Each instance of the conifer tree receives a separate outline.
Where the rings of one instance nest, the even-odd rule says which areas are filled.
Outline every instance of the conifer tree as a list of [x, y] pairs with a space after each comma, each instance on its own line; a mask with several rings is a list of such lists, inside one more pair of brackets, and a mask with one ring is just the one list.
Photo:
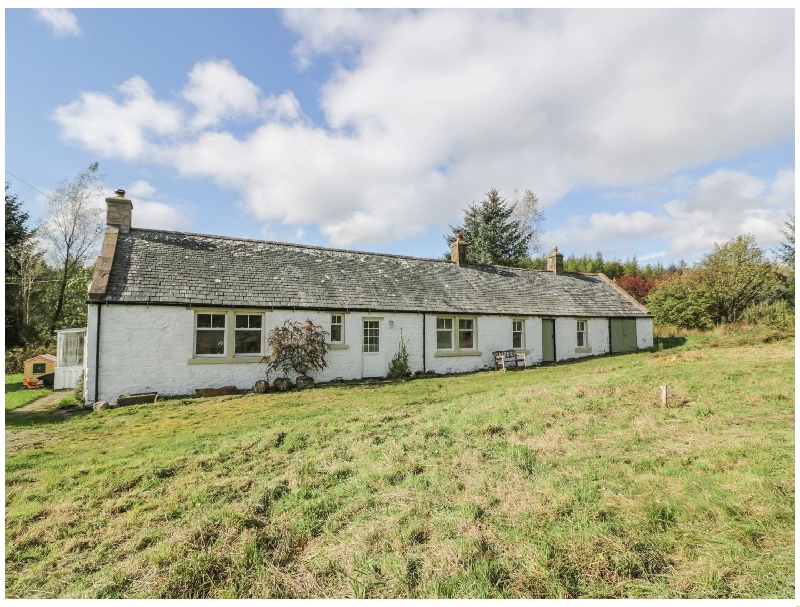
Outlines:
[[507, 204], [500, 196], [498, 190], [493, 188], [486, 193], [486, 197], [481, 203], [473, 203], [465, 210], [464, 223], [459, 226], [450, 226], [453, 234], [444, 236], [449, 246], [455, 241], [456, 234], [461, 233], [468, 246], [468, 258], [470, 263], [493, 265], [518, 266], [528, 257], [529, 246], [534, 235], [532, 230], [523, 220], [514, 218], [515, 206]]

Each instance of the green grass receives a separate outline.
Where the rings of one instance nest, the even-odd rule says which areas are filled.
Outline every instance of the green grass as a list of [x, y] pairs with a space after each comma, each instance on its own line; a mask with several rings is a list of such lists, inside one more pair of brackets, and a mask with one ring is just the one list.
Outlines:
[[16, 409], [37, 399], [52, 392], [52, 388], [42, 388], [28, 389], [22, 383], [25, 374], [19, 373], [17, 374], [7, 374], [5, 377], [5, 408], [7, 411]]
[[[712, 339], [689, 337], [663, 350], [514, 372], [428, 378], [390, 385], [335, 387], [290, 393], [170, 401], [73, 416], [29, 415], [6, 429], [6, 597], [184, 597], [390, 597], [793, 598], [794, 586], [794, 341], [719, 335]], [[659, 384], [670, 385], [671, 406], [661, 407]]]

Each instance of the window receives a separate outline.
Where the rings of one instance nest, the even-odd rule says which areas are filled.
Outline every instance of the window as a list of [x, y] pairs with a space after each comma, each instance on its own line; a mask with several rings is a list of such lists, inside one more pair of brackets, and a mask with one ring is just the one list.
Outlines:
[[32, 369], [33, 374], [44, 374], [46, 371], [46, 364], [44, 363], [33, 363], [33, 371]]
[[474, 319], [459, 319], [459, 349], [474, 349]]
[[577, 323], [577, 347], [587, 347], [586, 334], [586, 321], [580, 320]]
[[222, 313], [197, 313], [196, 318], [195, 345], [195, 355], [200, 356], [225, 356], [226, 329], [226, 314]]
[[512, 320], [512, 349], [524, 349], [524, 320]]
[[379, 345], [380, 341], [379, 334], [379, 320], [365, 320], [363, 323], [363, 352], [368, 353], [375, 353], [379, 352]]
[[82, 365], [83, 361], [84, 347], [84, 333], [82, 332], [67, 332], [59, 333], [61, 342], [60, 347], [58, 365], [63, 367], [66, 366], [73, 366]]
[[331, 321], [330, 342], [333, 344], [340, 344], [344, 343], [344, 332], [343, 315], [339, 314], [331, 314]]
[[437, 318], [437, 350], [449, 350], [453, 349], [453, 318]]
[[449, 317], [436, 317], [436, 344], [438, 356], [481, 355], [477, 350], [477, 320], [473, 317], [464, 317], [453, 316]]
[[262, 326], [263, 316], [259, 314], [235, 314], [235, 321], [234, 348], [234, 355], [260, 355], [262, 352]]

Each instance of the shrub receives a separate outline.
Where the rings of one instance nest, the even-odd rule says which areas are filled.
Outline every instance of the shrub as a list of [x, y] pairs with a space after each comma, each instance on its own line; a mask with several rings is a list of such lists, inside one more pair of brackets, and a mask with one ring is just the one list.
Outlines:
[[85, 371], [83, 371], [78, 378], [75, 385], [74, 392], [74, 399], [79, 405], [84, 406], [85, 404], [84, 390], [85, 380]]
[[715, 325], [710, 310], [712, 302], [698, 279], [696, 271], [687, 271], [682, 274], [671, 276], [661, 282], [651, 290], [646, 299], [646, 304], [653, 316], [655, 325], [673, 325], [679, 327], [691, 329], [711, 329]]
[[402, 334], [402, 328], [400, 334], [399, 349], [391, 361], [389, 365], [387, 376], [393, 379], [398, 379], [410, 376], [411, 372], [408, 361], [408, 354]]
[[794, 327], [795, 319], [794, 310], [788, 302], [784, 300], [779, 300], [771, 303], [754, 305], [746, 309], [743, 314], [743, 320], [749, 324], [754, 325], [765, 325], [775, 329], [786, 330]]
[[331, 346], [326, 340], [328, 333], [320, 326], [307, 319], [305, 323], [289, 320], [285, 321], [282, 326], [273, 328], [268, 334], [267, 343], [270, 353], [262, 359], [267, 363], [268, 372], [280, 369], [287, 376], [290, 368], [303, 377], [311, 370], [319, 371], [327, 367], [325, 357]]

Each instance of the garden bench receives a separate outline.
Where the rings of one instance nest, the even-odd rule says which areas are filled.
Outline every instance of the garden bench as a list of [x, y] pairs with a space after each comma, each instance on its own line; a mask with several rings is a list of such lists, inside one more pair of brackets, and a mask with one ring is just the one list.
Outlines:
[[504, 372], [507, 367], [513, 364], [514, 367], [519, 367], [521, 362], [526, 369], [527, 367], [526, 354], [512, 350], [505, 350], [503, 351], [494, 351], [493, 354], [496, 368], [502, 368]]

